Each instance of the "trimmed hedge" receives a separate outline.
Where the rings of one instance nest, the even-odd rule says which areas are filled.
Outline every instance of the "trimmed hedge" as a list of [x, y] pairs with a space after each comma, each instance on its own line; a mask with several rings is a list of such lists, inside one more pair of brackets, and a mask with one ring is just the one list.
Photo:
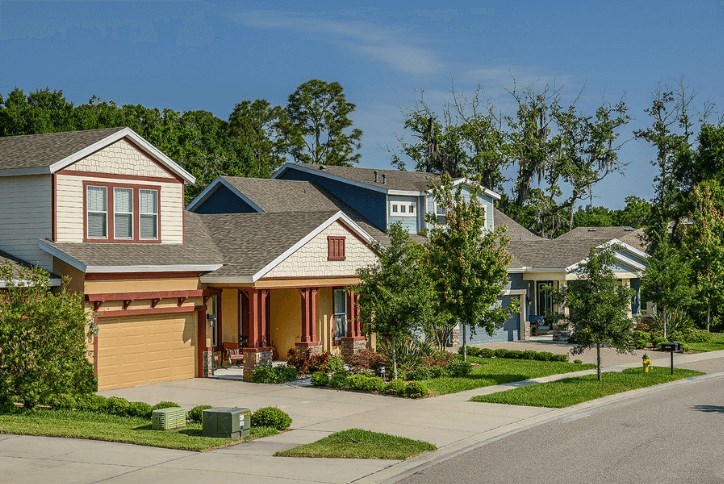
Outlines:
[[325, 372], [314, 372], [311, 377], [311, 384], [314, 386], [327, 386], [330, 380], [329, 375]]
[[385, 394], [396, 396], [404, 396], [406, 386], [404, 381], [399, 379], [395, 379], [386, 384], [384, 391]]
[[203, 410], [214, 408], [210, 405], [199, 405], [194, 407], [188, 412], [187, 417], [189, 421], [201, 423], [203, 418]]
[[[491, 358], [499, 358], [522, 359], [544, 361], [550, 361], [569, 362], [568, 354], [556, 354], [549, 352], [541, 352], [530, 350], [512, 350], [503, 348], [495, 349], [487, 348], [467, 347], [467, 354], [474, 357]], [[459, 353], [462, 354], [462, 348], [459, 348]]]
[[274, 384], [283, 383], [296, 380], [298, 377], [297, 369], [293, 366], [280, 366], [276, 367], [266, 366], [259, 366], [253, 371], [251, 381], [255, 383], [270, 383]]
[[385, 388], [385, 384], [381, 377], [373, 376], [369, 376], [362, 374], [356, 374], [348, 377], [345, 384], [351, 389], [360, 391], [371, 392], [382, 392]]
[[407, 384], [405, 388], [405, 396], [414, 399], [424, 397], [428, 395], [429, 391], [427, 387], [424, 383], [417, 381], [412, 381]]

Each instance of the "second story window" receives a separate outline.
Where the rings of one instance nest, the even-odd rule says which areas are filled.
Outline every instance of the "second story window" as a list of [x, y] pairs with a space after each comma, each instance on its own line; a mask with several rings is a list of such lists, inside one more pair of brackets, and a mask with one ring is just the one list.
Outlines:
[[87, 211], [87, 216], [88, 238], [97, 238], [104, 239], [108, 237], [108, 192], [107, 187], [97, 186], [88, 186], [86, 195]]
[[390, 213], [395, 216], [415, 216], [415, 204], [407, 202], [390, 202]]
[[435, 215], [436, 219], [439, 224], [446, 224], [447, 222], [447, 208], [436, 203], [435, 206]]
[[85, 212], [84, 227], [84, 241], [88, 242], [151, 243], [161, 243], [160, 187], [145, 185], [136, 185], [89, 181], [84, 181]]
[[158, 238], [158, 190], [148, 190], [140, 189], [140, 238], [144, 240], [154, 240]]
[[134, 219], [133, 206], [133, 188], [114, 188], [114, 235], [116, 239], [133, 239], [133, 223]]

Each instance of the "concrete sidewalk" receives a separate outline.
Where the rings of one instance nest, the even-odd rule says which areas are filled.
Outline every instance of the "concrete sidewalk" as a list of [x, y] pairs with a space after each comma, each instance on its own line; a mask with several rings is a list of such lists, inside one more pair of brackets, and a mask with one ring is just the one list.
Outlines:
[[[209, 379], [194, 379], [113, 391], [103, 393], [153, 403], [162, 400], [171, 400], [188, 407], [202, 403], [223, 406], [245, 406], [253, 409], [269, 405], [277, 406], [288, 412], [294, 420], [293, 430], [275, 436], [205, 453], [198, 453], [142, 447], [124, 444], [69, 439], [0, 435], [1, 482], [34, 482], [51, 479], [55, 482], [230, 482], [350, 482], [354, 481], [377, 482], [445, 458], [513, 432], [576, 412], [582, 408], [653, 391], [661, 391], [661, 386], [618, 395], [567, 409], [554, 409], [473, 403], [467, 401], [471, 396], [498, 391], [534, 382], [520, 382], [419, 400], [408, 400], [391, 397], [286, 385], [265, 385]], [[332, 432], [353, 427], [390, 433], [435, 443], [440, 449], [405, 461], [385, 461], [338, 459], [306, 459], [273, 457], [274, 452], [319, 439]], [[706, 366], [711, 370], [724, 371], [724, 351], [691, 355], [676, 355], [676, 365], [682, 367]], [[540, 382], [572, 376], [567, 374], [535, 379]], [[655, 359], [655, 365], [668, 364], [668, 357]], [[640, 361], [621, 366], [640, 365]]]

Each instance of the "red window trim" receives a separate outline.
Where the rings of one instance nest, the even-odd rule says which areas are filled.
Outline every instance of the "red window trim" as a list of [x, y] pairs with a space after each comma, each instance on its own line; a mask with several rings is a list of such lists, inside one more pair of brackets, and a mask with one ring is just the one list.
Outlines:
[[328, 261], [342, 261], [346, 260], [346, 236], [327, 236], [328, 244]]
[[[157, 185], [145, 185], [101, 182], [88, 180], [83, 180], [83, 238], [84, 242], [93, 243], [161, 243], [162, 238], [161, 207], [161, 187]], [[88, 186], [106, 187], [107, 191], [108, 201], [107, 238], [88, 238], [88, 229], [87, 191]], [[129, 188], [133, 189], [133, 239], [115, 239], [114, 234], [114, 199], [113, 188]], [[140, 239], [140, 189], [155, 190], [158, 195], [157, 204], [157, 239]]]

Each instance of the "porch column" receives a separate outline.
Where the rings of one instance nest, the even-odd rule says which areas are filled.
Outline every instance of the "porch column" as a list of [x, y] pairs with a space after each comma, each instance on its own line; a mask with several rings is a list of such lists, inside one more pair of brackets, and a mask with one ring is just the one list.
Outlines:
[[196, 307], [197, 317], [197, 377], [203, 378], [212, 377], [213, 375], [213, 347], [207, 347], [207, 324], [206, 313], [207, 307], [204, 305]]
[[316, 354], [322, 352], [322, 344], [317, 338], [317, 288], [298, 288], [301, 302], [301, 341], [294, 344], [299, 348], [308, 348], [311, 353]]
[[243, 349], [243, 355], [244, 367], [243, 376], [244, 380], [251, 380], [253, 371], [259, 366], [271, 366], [272, 360], [273, 349], [268, 346], [268, 338], [266, 324], [267, 317], [266, 306], [266, 302], [269, 295], [269, 289], [250, 289], [246, 291], [249, 303], [249, 330], [248, 347]]
[[353, 355], [365, 349], [366, 345], [366, 338], [362, 336], [361, 325], [359, 317], [358, 300], [358, 295], [351, 291], [347, 291], [347, 319], [348, 327], [347, 336], [341, 339], [341, 357], [346, 361]]

